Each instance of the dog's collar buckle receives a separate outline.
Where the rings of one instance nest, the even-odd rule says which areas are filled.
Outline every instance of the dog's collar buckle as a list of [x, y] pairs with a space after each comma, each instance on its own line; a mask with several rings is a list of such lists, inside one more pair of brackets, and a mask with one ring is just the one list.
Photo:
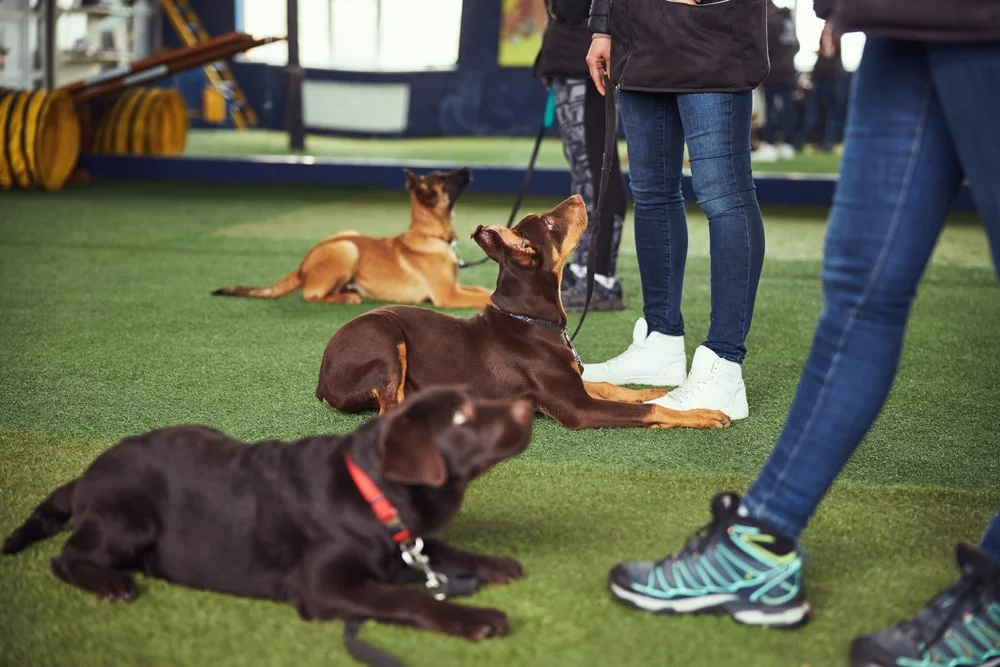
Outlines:
[[347, 469], [360, 493], [369, 504], [376, 516], [392, 534], [393, 540], [399, 547], [402, 559], [406, 565], [422, 573], [426, 580], [425, 585], [439, 601], [445, 599], [448, 579], [445, 575], [432, 569], [428, 558], [423, 552], [424, 543], [420, 537], [415, 537], [400, 518], [397, 510], [378, 488], [374, 481], [345, 454], [344, 459]]
[[432, 569], [428, 558], [423, 552], [423, 540], [418, 537], [399, 544], [402, 559], [409, 567], [422, 573], [426, 577], [425, 585], [432, 593], [434, 598], [440, 601], [446, 599], [446, 590], [449, 578], [443, 574]]

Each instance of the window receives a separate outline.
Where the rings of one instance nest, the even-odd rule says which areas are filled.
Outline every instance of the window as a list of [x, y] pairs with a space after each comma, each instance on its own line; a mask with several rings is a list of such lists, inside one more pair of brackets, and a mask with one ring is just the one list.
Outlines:
[[[303, 66], [308, 68], [374, 72], [409, 72], [453, 69], [457, 65], [463, 0], [434, 0], [434, 12], [428, 11], [426, 3], [409, 0], [299, 0], [299, 23], [300, 57]], [[241, 30], [259, 36], [284, 35], [287, 27], [286, 2], [278, 0], [237, 0], [237, 15], [242, 17]], [[287, 64], [287, 45], [283, 42], [256, 48], [244, 55], [244, 60], [279, 65]]]

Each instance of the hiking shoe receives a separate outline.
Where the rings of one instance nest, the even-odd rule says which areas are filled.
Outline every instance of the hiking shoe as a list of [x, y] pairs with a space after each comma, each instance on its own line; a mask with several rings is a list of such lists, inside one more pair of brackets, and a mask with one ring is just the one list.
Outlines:
[[[616, 311], [625, 309], [625, 303], [621, 281], [618, 277], [595, 276], [594, 284], [589, 309], [593, 311]], [[564, 281], [562, 288], [561, 297], [564, 309], [568, 312], [582, 312], [586, 301], [586, 277], [580, 278], [574, 276], [569, 285]]]
[[783, 537], [753, 519], [742, 517], [737, 513], [741, 497], [734, 493], [720, 493], [712, 500], [712, 522], [690, 538], [683, 548], [658, 562], [619, 563], [609, 573], [609, 587], [614, 599], [634, 608], [665, 614], [725, 613], [741, 624], [782, 628], [795, 628], [805, 624], [812, 611], [805, 600], [801, 574], [804, 554], [794, 541]]
[[1000, 563], [995, 562], [979, 550], [961, 543], [957, 548], [957, 561], [962, 574], [957, 582], [934, 598], [912, 618], [880, 632], [857, 637], [851, 645], [851, 664], [855, 667], [1000, 667]]
[[684, 383], [666, 395], [646, 402], [677, 410], [710, 409], [723, 411], [732, 421], [748, 418], [749, 412], [745, 385], [742, 376], [742, 368], [740, 364], [722, 358], [705, 346], [699, 346], [693, 356], [690, 371]]
[[647, 333], [647, 324], [643, 318], [639, 318], [634, 325], [632, 342], [624, 352], [603, 363], [584, 363], [582, 379], [588, 382], [606, 382], [618, 385], [625, 384], [639, 384], [655, 386], [676, 386], [683, 383], [686, 377], [686, 354], [683, 336], [671, 336], [658, 332]]

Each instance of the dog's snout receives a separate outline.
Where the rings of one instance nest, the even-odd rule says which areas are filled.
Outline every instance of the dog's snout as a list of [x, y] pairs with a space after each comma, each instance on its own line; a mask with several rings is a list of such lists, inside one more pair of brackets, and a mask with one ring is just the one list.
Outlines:
[[511, 406], [511, 415], [513, 420], [520, 425], [527, 425], [533, 419], [534, 411], [532, 404], [528, 401], [524, 400], [518, 400]]

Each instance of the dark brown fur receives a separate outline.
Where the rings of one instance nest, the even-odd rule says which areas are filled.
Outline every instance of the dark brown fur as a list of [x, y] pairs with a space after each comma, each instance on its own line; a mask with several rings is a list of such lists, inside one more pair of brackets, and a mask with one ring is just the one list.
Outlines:
[[458, 261], [450, 245], [455, 236], [452, 220], [454, 203], [470, 182], [469, 168], [449, 173], [437, 171], [418, 177], [408, 170], [404, 170], [411, 203], [411, 218], [408, 230], [395, 237], [371, 237], [352, 231], [338, 233], [317, 244], [308, 251], [297, 269], [278, 282], [268, 287], [226, 287], [215, 290], [214, 295], [277, 298], [301, 288], [305, 301], [359, 304], [366, 297], [374, 300], [398, 303], [422, 303], [428, 301], [441, 308], [483, 308], [491, 291], [481, 286], [463, 286], [458, 283]]
[[377, 407], [382, 413], [393, 408], [410, 392], [435, 385], [469, 381], [475, 394], [484, 398], [529, 399], [537, 409], [570, 429], [613, 427], [678, 427], [715, 428], [729, 426], [727, 415], [715, 410], [676, 411], [643, 402], [666, 394], [661, 390], [632, 390], [605, 383], [584, 383], [574, 356], [557, 331], [513, 318], [511, 313], [547, 320], [564, 327], [568, 321], [560, 299], [560, 282], [565, 261], [575, 249], [588, 221], [583, 199], [576, 194], [547, 213], [527, 216], [511, 229], [499, 226], [479, 227], [472, 237], [500, 267], [496, 289], [482, 315], [464, 319], [422, 308], [389, 305], [351, 319], [332, 336], [322, 358], [316, 396], [338, 410], [353, 411]]
[[177, 426], [127, 438], [100, 456], [80, 477], [54, 491], [4, 543], [3, 553], [11, 554], [58, 532], [72, 518], [74, 531], [51, 566], [56, 576], [107, 601], [129, 601], [137, 595], [132, 570], [187, 586], [291, 603], [305, 619], [368, 618], [476, 639], [506, 634], [510, 627], [503, 611], [439, 602], [422, 590], [397, 584], [406, 567], [388, 529], [379, 522], [351, 479], [344, 463], [345, 452], [373, 479], [415, 535], [423, 536], [432, 567], [468, 571], [488, 582], [500, 584], [522, 577], [522, 567], [512, 559], [466, 553], [429, 536], [442, 529], [457, 513], [469, 482], [499, 462], [522, 452], [530, 440], [533, 414], [527, 402], [479, 401], [457, 387], [441, 387], [414, 395], [395, 409], [345, 436], [318, 436], [291, 443], [268, 441], [250, 446], [203, 426]]

